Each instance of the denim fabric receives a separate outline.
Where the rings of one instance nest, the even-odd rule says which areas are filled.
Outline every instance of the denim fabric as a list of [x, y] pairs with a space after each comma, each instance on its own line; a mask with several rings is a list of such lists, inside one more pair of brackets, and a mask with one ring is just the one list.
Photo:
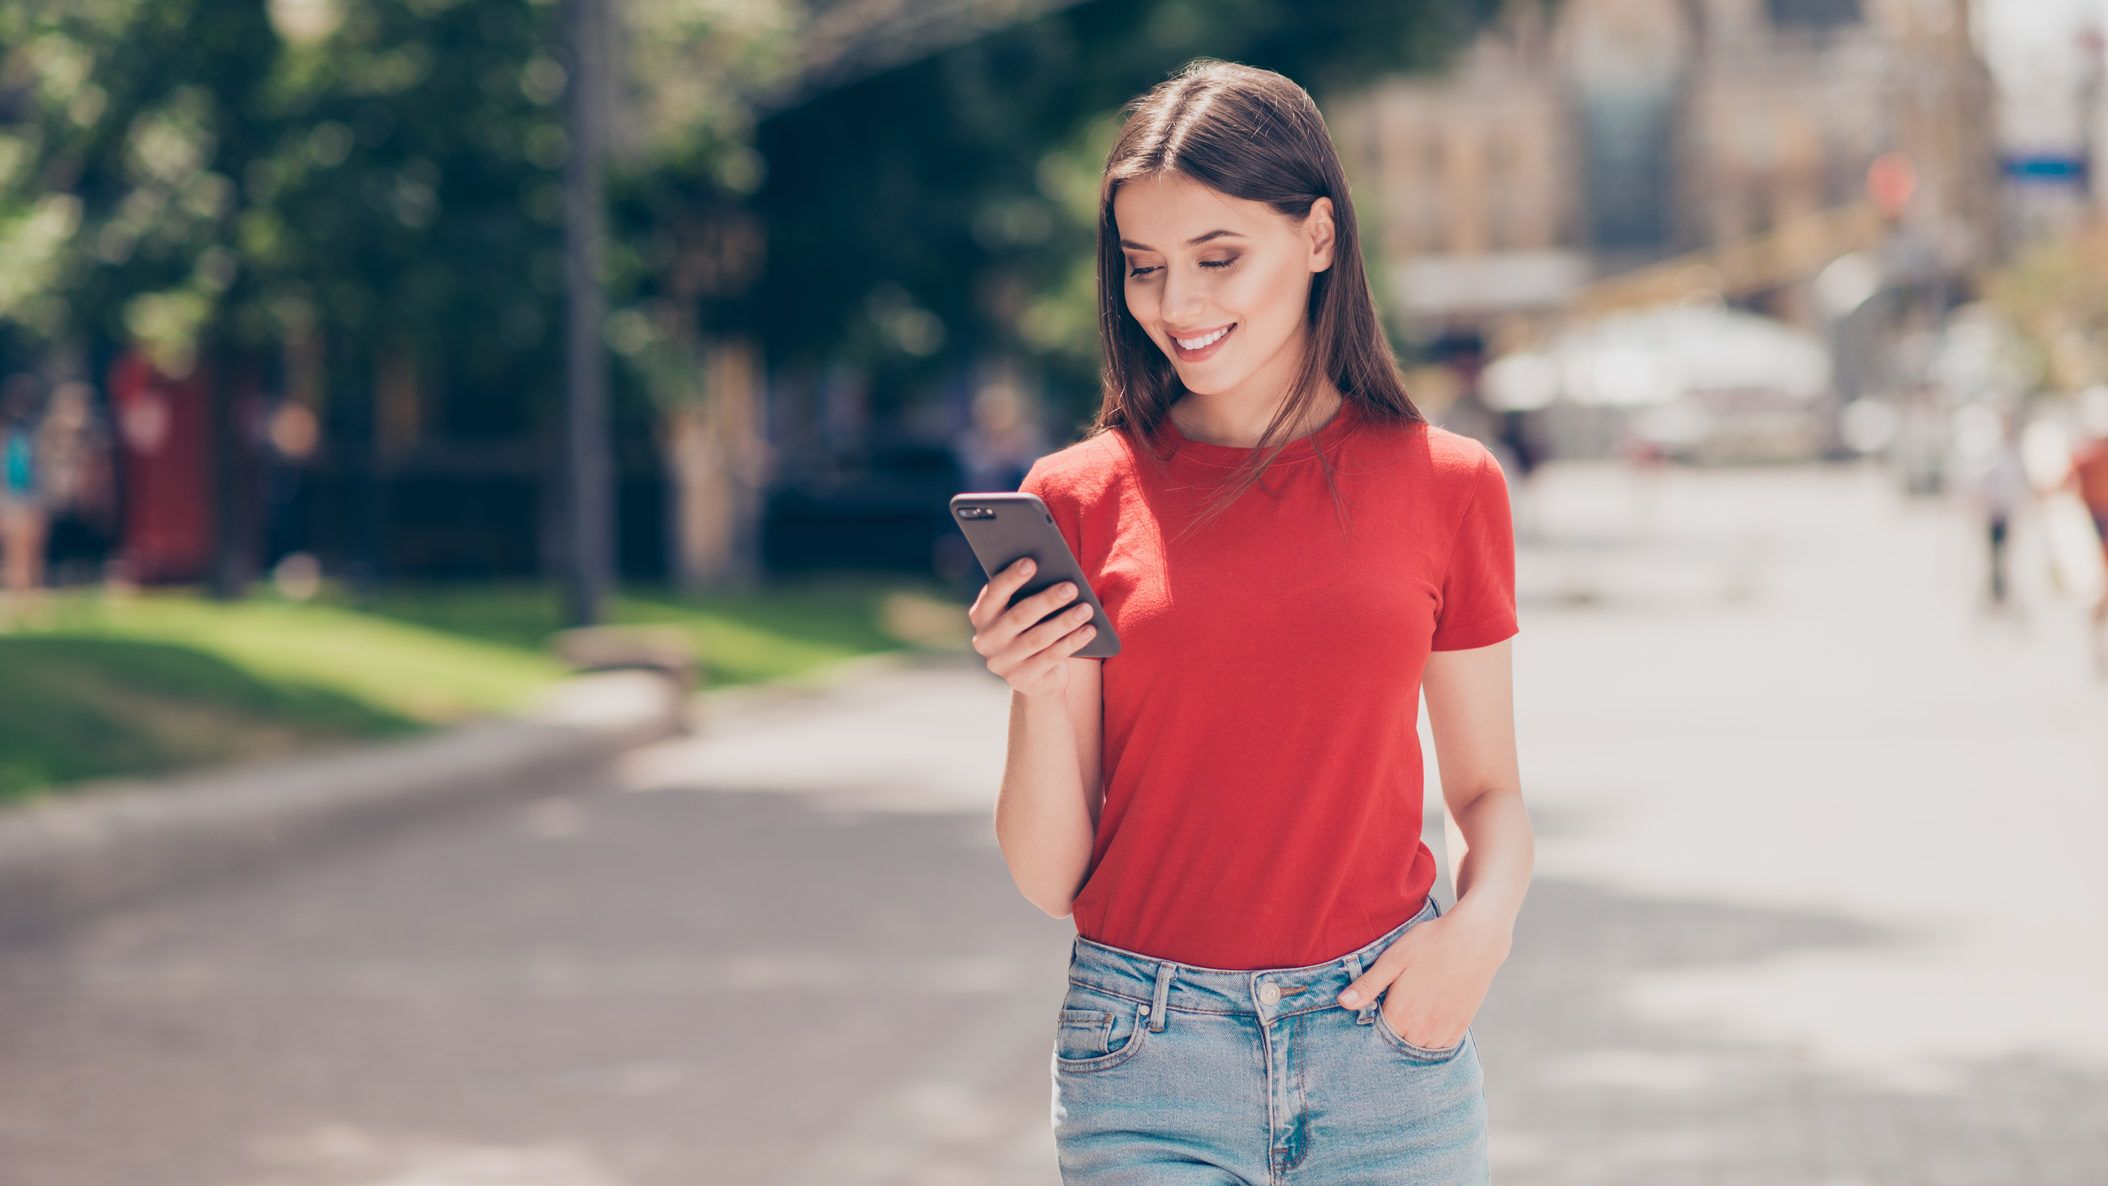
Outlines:
[[1383, 1020], [1379, 999], [1351, 1011], [1335, 997], [1406, 930], [1441, 913], [1431, 895], [1419, 913], [1359, 950], [1322, 964], [1286, 969], [1223, 970], [1161, 960], [1076, 936], [1051, 1059], [1052, 1123], [1063, 1183], [1175, 1186], [1468, 1186], [1490, 1182], [1483, 1076], [1472, 1032], [1445, 1049], [1428, 1049], [1406, 1042]]

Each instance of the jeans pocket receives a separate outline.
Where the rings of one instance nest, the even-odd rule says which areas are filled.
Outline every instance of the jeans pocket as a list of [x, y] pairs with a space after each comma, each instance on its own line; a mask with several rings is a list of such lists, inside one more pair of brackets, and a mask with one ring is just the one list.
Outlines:
[[1449, 1061], [1460, 1053], [1471, 1037], [1471, 1032], [1468, 1026], [1465, 1035], [1453, 1044], [1440, 1048], [1428, 1048], [1407, 1041], [1393, 1029], [1380, 1008], [1375, 1010], [1374, 1027], [1387, 1043], [1403, 1054], [1417, 1061], [1427, 1063], [1440, 1063]]
[[1072, 981], [1062, 1003], [1053, 1050], [1054, 1066], [1064, 1071], [1097, 1071], [1121, 1064], [1138, 1052], [1147, 1036], [1148, 1005]]

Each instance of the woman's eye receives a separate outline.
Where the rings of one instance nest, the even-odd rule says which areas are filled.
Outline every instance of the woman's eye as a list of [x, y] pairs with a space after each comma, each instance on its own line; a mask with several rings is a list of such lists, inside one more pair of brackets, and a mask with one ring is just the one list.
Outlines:
[[[1239, 257], [1230, 257], [1230, 258], [1218, 261], [1202, 261], [1201, 266], [1205, 268], [1218, 269], [1228, 268], [1237, 262]], [[1129, 276], [1138, 277], [1158, 269], [1154, 267], [1130, 269]]]

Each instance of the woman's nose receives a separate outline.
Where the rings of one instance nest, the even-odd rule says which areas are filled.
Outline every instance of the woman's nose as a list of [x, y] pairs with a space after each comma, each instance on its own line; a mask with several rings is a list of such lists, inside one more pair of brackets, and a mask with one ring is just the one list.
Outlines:
[[1193, 327], [1205, 306], [1195, 286], [1167, 279], [1162, 298], [1162, 308], [1164, 319], [1175, 326]]

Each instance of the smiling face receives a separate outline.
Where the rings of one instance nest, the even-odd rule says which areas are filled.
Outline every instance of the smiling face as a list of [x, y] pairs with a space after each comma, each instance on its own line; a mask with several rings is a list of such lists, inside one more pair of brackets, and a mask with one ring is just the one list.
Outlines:
[[1301, 224], [1262, 203], [1229, 196], [1175, 175], [1125, 182], [1112, 200], [1125, 261], [1126, 307], [1172, 363], [1186, 389], [1197, 394], [1225, 394], [1253, 408], [1268, 408], [1286, 393], [1307, 338], [1307, 306], [1313, 275], [1331, 265], [1333, 238], [1330, 198], [1319, 198]]

